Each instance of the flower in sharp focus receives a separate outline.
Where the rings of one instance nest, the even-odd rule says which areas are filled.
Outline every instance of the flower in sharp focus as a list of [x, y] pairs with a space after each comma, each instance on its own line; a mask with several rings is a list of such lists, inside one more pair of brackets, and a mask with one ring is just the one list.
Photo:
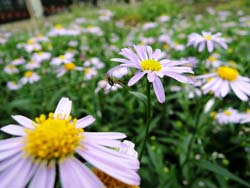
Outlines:
[[242, 101], [246, 101], [248, 100], [248, 96], [250, 96], [250, 78], [241, 76], [237, 70], [237, 69], [232, 68], [227, 66], [222, 66], [218, 68], [217, 68], [215, 72], [195, 77], [198, 79], [207, 79], [207, 81], [201, 88], [205, 94], [211, 91], [215, 94], [216, 97], [225, 97], [230, 91], [232, 89], [236, 96], [242, 100]]
[[138, 82], [144, 75], [147, 75], [147, 80], [153, 84], [154, 91], [156, 95], [159, 102], [161, 103], [165, 102], [165, 98], [164, 89], [162, 83], [160, 79], [166, 76], [172, 77], [178, 81], [185, 83], [192, 83], [192, 80], [188, 77], [181, 74], [184, 73], [193, 73], [192, 68], [186, 66], [184, 65], [188, 63], [185, 61], [176, 61], [164, 59], [165, 55], [161, 50], [157, 49], [154, 52], [150, 46], [136, 46], [135, 44], [134, 48], [123, 48], [119, 54], [126, 58], [113, 58], [112, 61], [123, 63], [116, 68], [125, 67], [134, 68], [138, 70], [133, 77], [128, 81], [128, 86], [131, 86]]
[[[124, 183], [116, 179], [101, 171], [95, 168], [94, 167], [93, 171], [104, 184], [105, 184], [106, 188], [139, 188], [138, 186]], [[120, 146], [119, 153], [123, 153], [130, 156], [135, 157], [137, 158], [138, 154], [134, 149], [134, 145], [135, 146], [132, 142], [126, 140], [122, 142]]]
[[187, 46], [191, 46], [191, 45], [196, 48], [199, 45], [198, 51], [200, 52], [204, 50], [205, 48], [205, 46], [207, 46], [208, 52], [212, 52], [214, 49], [215, 45], [218, 45], [224, 48], [224, 49], [228, 49], [227, 48], [226, 40], [225, 39], [221, 37], [221, 33], [212, 34], [211, 32], [206, 32], [204, 31], [203, 30], [202, 35], [196, 33], [192, 33], [188, 38], [188, 42]]
[[29, 187], [44, 188], [53, 188], [55, 183], [57, 168], [58, 167], [62, 188], [72, 187], [77, 188], [87, 187], [85, 188], [101, 188], [105, 187], [104, 185], [88, 167], [73, 155], [76, 153], [95, 168], [126, 184], [139, 185], [140, 178], [136, 171], [139, 169], [139, 162], [136, 157], [126, 153], [119, 152], [122, 144], [119, 140], [126, 137], [123, 133], [109, 132], [104, 133], [96, 132], [85, 132], [84, 129], [96, 120], [90, 115], [80, 119], [73, 119], [70, 115], [72, 102], [67, 98], [62, 98], [58, 104], [54, 113], [51, 113], [47, 116], [41, 115], [33, 121], [26, 117], [19, 115], [11, 116], [21, 125], [8, 125], [1, 128], [2, 131], [18, 137], [0, 141], [0, 181], [1, 188], [18, 187], [25, 187], [29, 183]]

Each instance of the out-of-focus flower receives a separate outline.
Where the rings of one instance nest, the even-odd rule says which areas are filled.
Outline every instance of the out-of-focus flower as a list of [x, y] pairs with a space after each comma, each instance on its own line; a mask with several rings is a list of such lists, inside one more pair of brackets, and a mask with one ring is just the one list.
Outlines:
[[31, 71], [26, 71], [24, 75], [25, 76], [21, 78], [20, 83], [24, 85], [25, 84], [29, 83], [32, 84], [35, 82], [39, 81], [40, 80], [40, 76], [36, 73]]
[[17, 67], [12, 64], [9, 64], [4, 67], [4, 71], [8, 74], [14, 74], [19, 72], [20, 71], [16, 68]]
[[205, 48], [206, 45], [208, 50], [210, 52], [212, 52], [213, 51], [215, 46], [218, 45], [224, 48], [224, 49], [228, 49], [227, 48], [226, 40], [225, 39], [221, 37], [221, 33], [211, 34], [211, 32], [207, 32], [203, 31], [202, 34], [202, 35], [195, 33], [191, 33], [193, 34], [189, 35], [188, 42], [187, 46], [194, 46], [195, 48], [199, 45], [198, 51], [200, 52], [204, 50]]
[[103, 10], [105, 9], [101, 10], [98, 11], [99, 15], [99, 20], [105, 22], [110, 21], [114, 14], [109, 10]]
[[83, 69], [83, 67], [76, 66], [74, 63], [70, 62], [66, 63], [65, 63], [56, 69], [57, 78], [58, 77], [60, 77], [64, 75], [65, 73], [73, 71], [82, 71]]
[[73, 56], [74, 58], [74, 53], [68, 52], [63, 55], [61, 55], [52, 59], [51, 64], [52, 65], [60, 65], [64, 63], [68, 63], [74, 61]]
[[69, 41], [68, 45], [72, 47], [76, 47], [78, 45], [78, 41], [74, 40], [70, 40], [72, 41]]
[[84, 76], [85, 80], [88, 80], [92, 79], [92, 78], [97, 76], [97, 72], [96, 68], [92, 67], [86, 67], [82, 70], [84, 70]]
[[50, 59], [51, 55], [49, 52], [36, 52], [38, 53], [34, 53], [31, 58], [33, 61], [40, 63], [49, 59]]
[[164, 23], [169, 21], [170, 19], [171, 18], [167, 15], [162, 15], [156, 19], [159, 20], [157, 21]]
[[26, 65], [25, 63], [25, 69], [29, 70], [33, 70], [41, 67], [41, 64], [38, 62], [31, 60], [33, 61], [29, 61]]
[[22, 86], [22, 84], [21, 83], [17, 83], [12, 81], [8, 81], [7, 84], [7, 88], [10, 90], [19, 90]]
[[18, 59], [15, 59], [9, 63], [16, 66], [18, 65], [21, 65], [25, 63], [25, 59], [23, 58], [16, 58]]
[[[70, 114], [72, 103], [68, 98], [62, 98], [59, 102], [54, 113], [50, 113], [47, 117], [43, 114], [38, 117], [33, 121], [26, 117], [19, 115], [11, 116], [21, 125], [8, 125], [1, 128], [2, 131], [18, 137], [0, 141], [0, 149], [1, 159], [0, 163], [2, 167], [1, 178], [1, 188], [16, 187], [26, 187], [27, 183], [31, 187], [40, 187], [53, 188], [56, 180], [56, 176], [60, 177], [61, 186], [66, 188], [68, 187], [80, 188], [82, 187], [101, 188], [106, 187], [95, 174], [82, 162], [73, 154], [77, 154], [95, 168], [116, 179], [126, 184], [130, 184], [138, 186], [140, 183], [140, 178], [136, 171], [139, 169], [139, 162], [137, 158], [126, 153], [119, 152], [121, 145], [120, 139], [127, 137], [123, 133], [109, 132], [105, 133], [95, 132], [85, 132], [83, 129], [92, 124], [95, 120], [91, 115], [85, 117], [78, 120], [75, 117], [73, 120]], [[57, 176], [57, 170], [57, 165], [59, 173]]]
[[215, 113], [214, 118], [219, 124], [237, 123], [240, 123], [241, 117], [242, 116], [240, 112], [238, 110], [231, 108], [229, 108], [221, 112], [217, 113]]
[[133, 77], [128, 81], [128, 86], [131, 86], [138, 82], [144, 75], [147, 75], [147, 80], [153, 84], [154, 91], [156, 95], [159, 102], [161, 103], [165, 102], [165, 98], [164, 89], [160, 78], [167, 76], [171, 77], [181, 82], [186, 83], [192, 83], [192, 80], [188, 77], [181, 74], [186, 73], [193, 73], [192, 68], [184, 66], [187, 62], [164, 59], [165, 53], [158, 49], [154, 51], [152, 49], [150, 46], [136, 46], [136, 45], [132, 48], [123, 48], [119, 54], [126, 58], [115, 58], [110, 60], [123, 63], [116, 68], [125, 67], [134, 68], [138, 70]]
[[109, 76], [119, 79], [128, 74], [129, 73], [129, 69], [126, 67], [122, 67], [118, 68], [113, 69], [115, 70], [110, 70], [108, 74], [109, 74]]
[[158, 26], [159, 25], [155, 22], [149, 22], [144, 24], [143, 23], [142, 29], [145, 31], [151, 29], [152, 29]]
[[242, 124], [247, 123], [249, 123], [250, 121], [250, 110], [248, 109], [247, 108], [246, 112], [242, 113], [241, 118], [241, 122]]
[[220, 60], [219, 61], [220, 55], [218, 53], [215, 53], [211, 54], [208, 58], [205, 63], [205, 66], [208, 68], [217, 68], [223, 64]]
[[86, 67], [93, 67], [97, 69], [101, 69], [105, 66], [103, 62], [98, 58], [96, 57], [92, 57], [94, 58], [89, 59], [86, 61], [85, 61], [83, 65]]
[[100, 80], [97, 85], [97, 88], [95, 89], [95, 93], [97, 93], [101, 90], [103, 89], [105, 94], [107, 94], [112, 91], [116, 91], [117, 89], [121, 88], [121, 85], [120, 85], [116, 83], [115, 83], [111, 85], [110, 85], [108, 81], [104, 80]]
[[100, 27], [91, 25], [88, 25], [90, 26], [86, 26], [88, 27], [83, 30], [85, 33], [89, 33], [94, 35], [101, 36], [103, 35], [103, 32]]
[[86, 19], [83, 17], [79, 17], [81, 18], [76, 18], [75, 21], [75, 23], [79, 24], [86, 23]]
[[209, 92], [210, 91], [214, 92], [215, 96], [220, 97], [225, 97], [230, 91], [232, 89], [236, 96], [242, 100], [242, 101], [246, 101], [248, 100], [248, 96], [250, 96], [250, 78], [241, 76], [237, 70], [237, 69], [232, 68], [227, 66], [222, 66], [218, 68], [217, 68], [215, 72], [195, 77], [198, 79], [207, 79], [207, 81], [202, 87], [202, 89], [205, 94]]
[[42, 48], [42, 46], [38, 43], [35, 41], [31, 39], [26, 42], [28, 43], [23, 44], [22, 47], [29, 53], [35, 51], [40, 51]]

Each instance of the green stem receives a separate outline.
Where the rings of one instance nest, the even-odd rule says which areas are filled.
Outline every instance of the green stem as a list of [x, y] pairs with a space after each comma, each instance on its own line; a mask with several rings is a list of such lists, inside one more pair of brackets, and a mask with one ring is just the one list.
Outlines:
[[201, 109], [201, 105], [202, 107], [201, 103], [198, 104], [200, 104], [198, 108], [197, 109], [196, 114], [195, 118], [196, 116], [194, 128], [194, 132], [193, 133], [190, 141], [188, 145], [187, 153], [186, 158], [182, 165], [183, 168], [189, 160], [191, 151], [192, 151], [193, 144], [197, 133], [198, 131], [200, 117], [202, 112], [200, 111]]
[[147, 81], [147, 102], [146, 115], [147, 113], [146, 120], [146, 127], [145, 134], [143, 142], [142, 148], [139, 155], [139, 161], [141, 161], [145, 148], [147, 140], [148, 140], [149, 133], [149, 129], [151, 116], [151, 105], [150, 90], [150, 83], [151, 82]]

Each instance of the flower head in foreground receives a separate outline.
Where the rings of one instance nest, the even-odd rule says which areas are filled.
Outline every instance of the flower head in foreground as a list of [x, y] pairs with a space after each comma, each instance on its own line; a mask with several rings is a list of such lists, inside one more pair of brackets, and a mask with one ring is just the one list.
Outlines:
[[202, 35], [195, 33], [191, 33], [193, 34], [189, 35], [188, 42], [187, 46], [191, 46], [191, 45], [196, 48], [199, 45], [198, 51], [200, 52], [204, 50], [206, 45], [207, 45], [208, 52], [212, 52], [216, 44], [224, 48], [224, 49], [228, 49], [227, 48], [226, 40], [225, 39], [221, 37], [221, 33], [211, 34], [211, 32], [204, 32], [203, 30]]
[[29, 183], [29, 187], [44, 188], [50, 188], [54, 187], [57, 170], [58, 165], [62, 188], [67, 188], [71, 187], [78, 188], [101, 188], [105, 187], [104, 185], [88, 167], [73, 155], [76, 153], [85, 160], [97, 169], [126, 184], [139, 185], [140, 179], [137, 173], [139, 166], [139, 162], [136, 157], [120, 151], [124, 150], [123, 143], [117, 139], [122, 139], [127, 136], [121, 133], [109, 132], [105, 133], [93, 132], [85, 132], [83, 128], [87, 127], [93, 123], [95, 119], [90, 115], [78, 120], [73, 118], [69, 115], [71, 110], [71, 101], [67, 98], [62, 98], [59, 103], [54, 113], [50, 113], [47, 117], [43, 114], [34, 121], [20, 115], [16, 115], [12, 117], [21, 125], [8, 125], [1, 128], [2, 131], [19, 137], [0, 141], [0, 188], [19, 187], [25, 187]]
[[[152, 48], [149, 46], [136, 46], [136, 45], [132, 48], [123, 48], [119, 54], [126, 58], [115, 58], [111, 60], [122, 63], [121, 65], [117, 66], [117, 68], [124, 67], [134, 68], [138, 70], [132, 78], [128, 81], [128, 86], [131, 86], [138, 82], [144, 75], [147, 75], [147, 80], [153, 84], [154, 91], [156, 95], [159, 102], [161, 103], [165, 102], [165, 98], [164, 89], [160, 78], [167, 76], [171, 77], [181, 82], [186, 83], [192, 83], [192, 80], [188, 77], [180, 74], [185, 73], [193, 73], [192, 68], [183, 65], [188, 63], [185, 61], [175, 61], [164, 59], [165, 55], [161, 50], [157, 49], [153, 52]], [[115, 70], [116, 68], [111, 69]]]
[[202, 89], [205, 94], [211, 91], [215, 94], [216, 97], [224, 97], [230, 92], [231, 88], [238, 98], [239, 98], [243, 101], [247, 101], [248, 100], [248, 96], [250, 96], [250, 79], [246, 77], [240, 76], [239, 72], [235, 69], [227, 66], [222, 66], [218, 68], [217, 68], [215, 72], [213, 73], [203, 75], [195, 77], [198, 79], [205, 79], [209, 80], [202, 86]]

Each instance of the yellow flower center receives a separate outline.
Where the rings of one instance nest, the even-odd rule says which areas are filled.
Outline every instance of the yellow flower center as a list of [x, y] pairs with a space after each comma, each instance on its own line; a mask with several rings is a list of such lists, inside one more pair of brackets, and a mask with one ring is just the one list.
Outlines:
[[150, 71], [158, 71], [162, 69], [162, 66], [159, 61], [155, 60], [145, 60], [141, 61], [141, 66], [143, 70]]
[[212, 36], [210, 35], [206, 35], [205, 34], [204, 39], [209, 41], [212, 40]]
[[27, 44], [31, 45], [35, 44], [34, 40], [31, 39], [27, 41]]
[[83, 129], [79, 128], [79, 129], [75, 128], [77, 119], [72, 120], [70, 115], [68, 119], [64, 119], [54, 118], [53, 113], [50, 113], [47, 119], [45, 115], [41, 115], [37, 118], [35, 120], [38, 125], [34, 130], [28, 129], [25, 130], [26, 134], [27, 134], [24, 139], [24, 144], [25, 144], [23, 149], [25, 153], [28, 157], [32, 157], [35, 160], [51, 160], [55, 159], [57, 160], [65, 158], [69, 155], [73, 155], [76, 147], [79, 146], [80, 141], [83, 136]]
[[56, 24], [55, 27], [57, 29], [62, 29], [62, 25], [60, 24]]
[[65, 56], [64, 55], [60, 55], [58, 58], [61, 60], [64, 60], [65, 58]]
[[218, 68], [217, 71], [218, 76], [225, 80], [231, 81], [236, 80], [239, 74], [239, 72], [235, 69], [225, 66], [222, 66]]
[[123, 183], [116, 179], [115, 179], [112, 177], [99, 170], [95, 168], [91, 170], [95, 173], [95, 174], [103, 183], [106, 187], [107, 188], [139, 188], [138, 186], [130, 185]]
[[231, 111], [227, 110], [225, 110], [224, 113], [225, 115], [229, 116], [233, 113]]
[[65, 69], [69, 71], [76, 69], [75, 68], [75, 64], [73, 63], [65, 63], [64, 66]]
[[16, 67], [14, 65], [10, 64], [9, 66], [8, 64], [8, 68], [11, 70], [14, 70]]
[[37, 55], [41, 56], [42, 54], [43, 56], [43, 52], [37, 52]]
[[34, 74], [33, 73], [32, 71], [26, 71], [24, 75], [24, 76], [29, 78], [30, 77]]
[[215, 60], [217, 59], [213, 56], [210, 56], [208, 59], [208, 61], [213, 62], [217, 61]]
[[84, 70], [85, 74], [86, 74], [90, 73], [91, 69], [89, 68], [85, 68]]

